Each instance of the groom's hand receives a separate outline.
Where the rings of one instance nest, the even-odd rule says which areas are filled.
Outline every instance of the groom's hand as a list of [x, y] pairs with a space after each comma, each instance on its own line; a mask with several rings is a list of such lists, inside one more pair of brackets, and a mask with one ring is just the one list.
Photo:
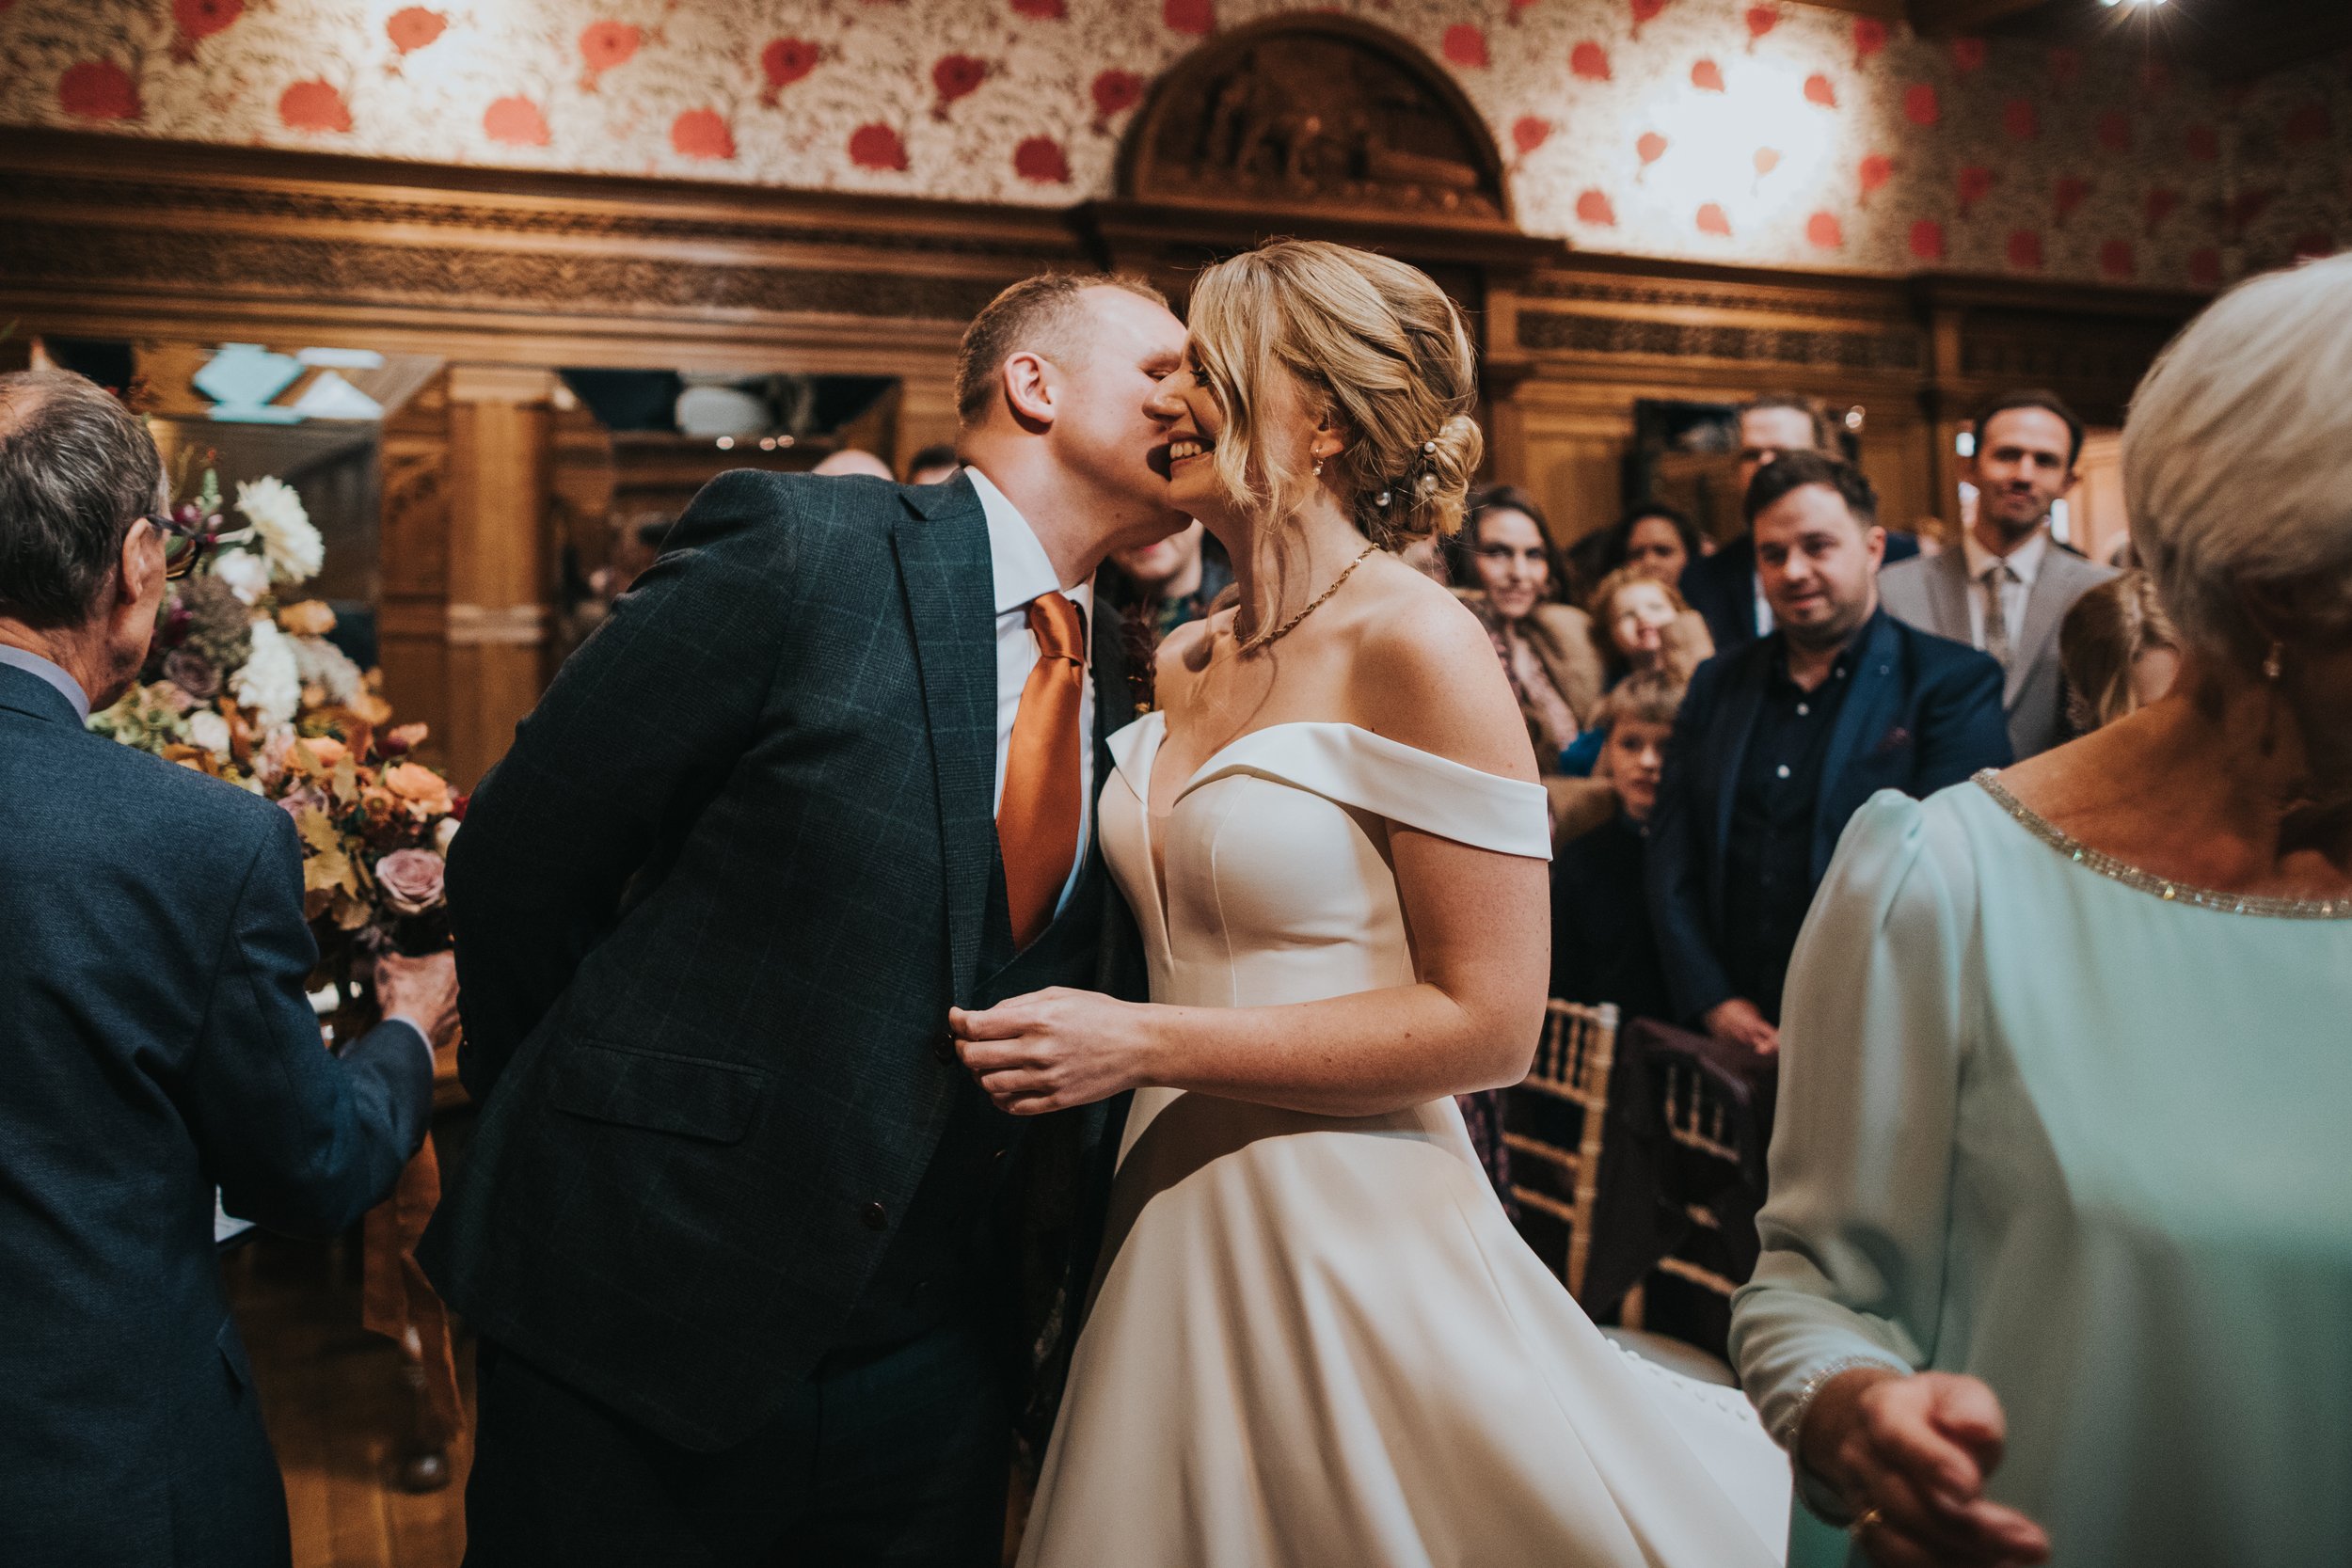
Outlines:
[[948, 1022], [961, 1060], [999, 1109], [1017, 1116], [1038, 1115], [1095, 1102], [1144, 1084], [1142, 1065], [1148, 1044], [1148, 1007], [1084, 990], [1057, 988], [1015, 997], [980, 1012], [951, 1007]]

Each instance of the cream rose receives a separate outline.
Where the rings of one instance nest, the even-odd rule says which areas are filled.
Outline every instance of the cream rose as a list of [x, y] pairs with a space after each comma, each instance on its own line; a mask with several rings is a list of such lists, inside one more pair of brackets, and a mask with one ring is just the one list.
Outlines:
[[375, 863], [375, 876], [389, 904], [399, 915], [421, 915], [444, 901], [446, 867], [443, 858], [435, 851], [412, 848], [392, 851]]

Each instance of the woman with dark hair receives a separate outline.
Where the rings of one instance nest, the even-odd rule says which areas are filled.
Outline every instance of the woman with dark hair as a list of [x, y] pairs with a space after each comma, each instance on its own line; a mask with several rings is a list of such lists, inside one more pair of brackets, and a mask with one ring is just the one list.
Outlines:
[[1488, 633], [1530, 731], [1543, 773], [1558, 774], [1560, 756], [1585, 727], [1602, 694], [1603, 674], [1586, 613], [1565, 603], [1565, 564], [1553, 534], [1535, 499], [1518, 487], [1498, 484], [1470, 493], [1456, 555], [1455, 589]]
[[1630, 568], [1668, 584], [1677, 584], [1688, 563], [1700, 558], [1705, 548], [1701, 534], [1689, 518], [1675, 508], [1659, 503], [1645, 503], [1629, 510], [1601, 536], [1597, 576], [1604, 577], [1622, 568]]

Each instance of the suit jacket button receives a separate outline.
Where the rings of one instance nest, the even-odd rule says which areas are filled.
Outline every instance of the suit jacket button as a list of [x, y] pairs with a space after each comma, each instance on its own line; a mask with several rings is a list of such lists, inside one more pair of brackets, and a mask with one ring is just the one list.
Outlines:
[[869, 1230], [880, 1231], [885, 1229], [888, 1224], [888, 1216], [884, 1206], [878, 1202], [868, 1202], [861, 1212], [861, 1220]]
[[943, 1032], [936, 1044], [935, 1052], [942, 1063], [954, 1064], [959, 1060], [956, 1037], [950, 1032]]

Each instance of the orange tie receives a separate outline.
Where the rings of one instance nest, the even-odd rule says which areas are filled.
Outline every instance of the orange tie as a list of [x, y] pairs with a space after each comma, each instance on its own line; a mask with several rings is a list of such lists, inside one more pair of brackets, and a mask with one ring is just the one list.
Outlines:
[[1057, 592], [1039, 596], [1028, 605], [1028, 625], [1039, 642], [1040, 656], [1025, 682], [1009, 739], [997, 824], [1015, 946], [1024, 948], [1047, 927], [1077, 854], [1082, 811], [1080, 737], [1085, 673], [1083, 613], [1070, 598]]

